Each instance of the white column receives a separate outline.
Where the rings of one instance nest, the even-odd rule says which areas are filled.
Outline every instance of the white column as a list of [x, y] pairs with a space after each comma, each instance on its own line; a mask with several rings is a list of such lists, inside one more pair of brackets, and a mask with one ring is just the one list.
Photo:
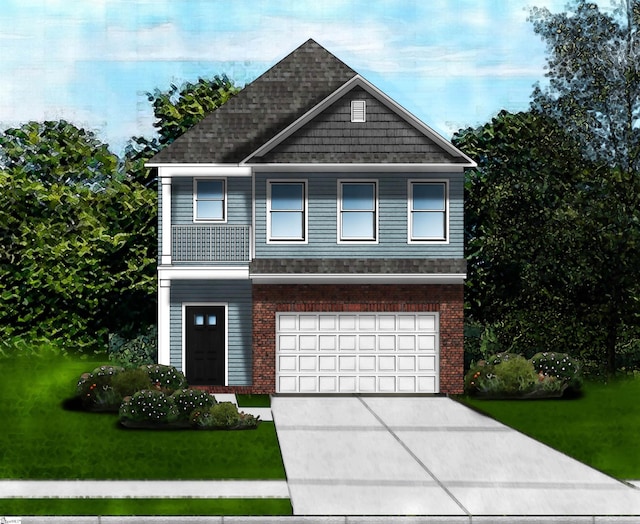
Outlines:
[[170, 292], [171, 280], [165, 279], [158, 279], [158, 364], [170, 365]]
[[171, 265], [172, 261], [172, 255], [171, 251], [172, 245], [172, 233], [171, 210], [171, 177], [161, 177], [162, 197], [162, 207], [161, 222], [162, 240], [161, 263], [163, 265]]

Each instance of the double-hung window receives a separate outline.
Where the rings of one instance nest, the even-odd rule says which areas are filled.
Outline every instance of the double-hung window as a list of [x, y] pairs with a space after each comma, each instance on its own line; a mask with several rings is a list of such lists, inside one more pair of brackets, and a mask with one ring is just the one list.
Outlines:
[[338, 225], [338, 238], [340, 242], [362, 241], [377, 242], [377, 192], [376, 181], [338, 181], [339, 200]]
[[447, 183], [443, 181], [433, 182], [423, 182], [409, 181], [409, 241], [447, 241], [448, 237], [447, 231], [448, 227], [448, 192]]
[[195, 179], [194, 184], [194, 221], [226, 221], [226, 203], [225, 180], [219, 179]]
[[268, 241], [283, 241], [306, 242], [307, 234], [306, 185], [305, 181], [269, 181], [268, 186], [268, 210], [267, 214], [268, 224]]

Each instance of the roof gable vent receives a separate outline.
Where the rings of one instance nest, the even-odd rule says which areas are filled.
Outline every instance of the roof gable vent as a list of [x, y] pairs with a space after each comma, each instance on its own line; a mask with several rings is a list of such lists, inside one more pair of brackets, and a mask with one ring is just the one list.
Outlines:
[[366, 102], [363, 100], [352, 100], [351, 103], [351, 122], [366, 122]]

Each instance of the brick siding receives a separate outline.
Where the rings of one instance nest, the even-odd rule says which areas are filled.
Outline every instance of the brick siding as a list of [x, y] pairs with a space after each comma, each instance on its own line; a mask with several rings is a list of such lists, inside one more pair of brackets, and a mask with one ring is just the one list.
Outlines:
[[[249, 388], [251, 393], [275, 393], [276, 312], [303, 312], [307, 311], [322, 312], [408, 312], [431, 311], [440, 312], [440, 392], [448, 394], [463, 393], [463, 285], [342, 285], [333, 284], [329, 285], [253, 285], [253, 385]], [[237, 389], [247, 389], [243, 388], [222, 388], [227, 392]]]

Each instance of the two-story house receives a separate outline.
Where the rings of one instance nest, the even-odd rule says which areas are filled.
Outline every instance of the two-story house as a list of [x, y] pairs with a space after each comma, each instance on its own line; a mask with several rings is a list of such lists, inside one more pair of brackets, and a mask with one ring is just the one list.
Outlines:
[[244, 88], [241, 92], [155, 156], [147, 165], [156, 169], [159, 182], [158, 361], [183, 370], [190, 384], [208, 386], [216, 392], [289, 393], [459, 393], [463, 385], [463, 285], [466, 269], [463, 251], [463, 169], [476, 166], [472, 160], [313, 40], [309, 40]]

